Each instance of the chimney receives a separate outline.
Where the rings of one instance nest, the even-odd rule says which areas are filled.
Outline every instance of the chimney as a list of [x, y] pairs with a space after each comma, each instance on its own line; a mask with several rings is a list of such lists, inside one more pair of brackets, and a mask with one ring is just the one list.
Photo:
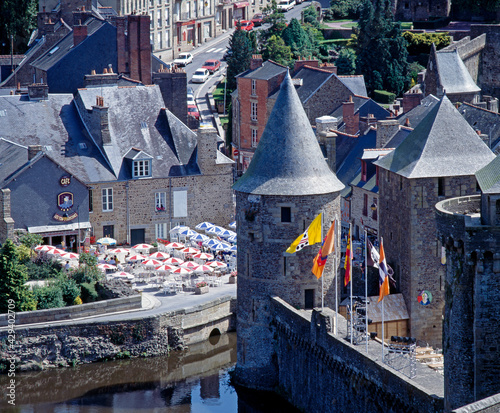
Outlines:
[[250, 62], [250, 70], [254, 70], [262, 66], [263, 64], [263, 62], [262, 55], [258, 54], [259, 55], [252, 55], [252, 58]]
[[410, 121], [409, 118], [406, 118], [405, 122], [405, 126], [407, 127], [411, 127]]
[[315, 59], [311, 59], [307, 60], [306, 59], [302, 60], [296, 60], [295, 62], [294, 69], [294, 73], [297, 73], [299, 69], [307, 65], [308, 66], [318, 68], [319, 66], [319, 61]]
[[38, 153], [42, 151], [42, 146], [40, 145], [29, 145], [28, 148], [28, 161], [32, 160]]
[[391, 119], [387, 120], [381, 120], [377, 122], [376, 144], [376, 148], [383, 148], [387, 143], [399, 130], [399, 122], [395, 119]]
[[48, 98], [48, 89], [49, 89], [47, 84], [32, 84], [28, 86], [28, 94], [29, 100], [37, 101], [40, 100], [47, 100]]
[[343, 121], [345, 125], [345, 132], [350, 135], [354, 135], [358, 132], [359, 128], [359, 114], [355, 116], [354, 103], [351, 95], [348, 102], [343, 102]]
[[359, 122], [359, 128], [360, 134], [364, 134], [370, 127], [376, 125], [377, 120], [376, 119], [373, 114], [369, 114], [365, 117], [360, 117]]
[[108, 109], [110, 108], [104, 106], [104, 100], [102, 96], [96, 96], [96, 105], [92, 106], [93, 111], [92, 112], [93, 118], [91, 122], [91, 127], [96, 137], [100, 138], [100, 142], [102, 145], [111, 143], [109, 128], [109, 124]]
[[414, 93], [410, 92], [406, 92], [403, 96], [403, 100], [402, 104], [403, 108], [403, 113], [406, 113], [417, 106], [420, 105], [421, 101], [424, 98], [423, 93], [419, 92]]
[[331, 130], [336, 130], [338, 126], [338, 122], [337, 118], [330, 116], [323, 116], [315, 119], [316, 127], [316, 136], [321, 147], [322, 147], [325, 158], [331, 170], [336, 174], [336, 140], [337, 134]]
[[320, 66], [321, 69], [328, 71], [332, 73], [337, 74], [337, 67], [332, 63], [322, 63]]
[[74, 46], [76, 46], [86, 39], [88, 35], [88, 27], [85, 25], [75, 25], [73, 28], [73, 38]]

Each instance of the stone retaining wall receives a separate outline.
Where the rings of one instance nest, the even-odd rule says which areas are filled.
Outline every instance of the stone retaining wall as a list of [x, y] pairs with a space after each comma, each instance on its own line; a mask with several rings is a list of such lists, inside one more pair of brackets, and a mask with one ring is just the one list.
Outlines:
[[120, 321], [95, 321], [81, 322], [69, 321], [65, 324], [30, 326], [15, 326], [15, 345], [13, 350], [8, 347], [8, 331], [0, 331], [0, 368], [5, 370], [13, 362], [17, 371], [37, 370], [53, 367], [62, 367], [104, 360], [128, 357], [147, 357], [167, 354], [172, 349], [183, 349], [189, 345], [207, 340], [214, 329], [218, 329], [221, 334], [235, 330], [235, 319], [236, 299], [230, 296], [225, 296], [208, 303], [194, 307], [141, 318], [136, 313], [128, 319]]
[[[54, 309], [50, 309], [16, 313], [16, 325], [32, 324], [39, 323], [66, 320], [72, 320], [80, 318], [124, 311], [141, 308], [141, 303], [142, 299], [141, 294], [127, 297], [106, 300], [85, 304], [66, 307]], [[8, 319], [8, 314], [0, 314], [0, 327], [7, 327]]]

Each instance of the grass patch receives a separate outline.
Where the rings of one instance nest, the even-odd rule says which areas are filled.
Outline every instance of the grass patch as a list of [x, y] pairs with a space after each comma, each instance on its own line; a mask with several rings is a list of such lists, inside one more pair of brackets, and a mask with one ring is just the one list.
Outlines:
[[401, 28], [404, 30], [408, 30], [412, 29], [413, 23], [411, 22], [401, 22]]
[[229, 119], [228, 115], [224, 116], [219, 116], [220, 121], [222, 126], [224, 126], [224, 125], [229, 123]]
[[347, 28], [351, 28], [359, 26], [357, 22], [348, 22], [350, 23], [342, 24], [341, 27]]

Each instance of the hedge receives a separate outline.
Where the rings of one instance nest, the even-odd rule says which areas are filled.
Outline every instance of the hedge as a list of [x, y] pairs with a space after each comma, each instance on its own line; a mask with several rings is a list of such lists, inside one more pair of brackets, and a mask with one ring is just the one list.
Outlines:
[[397, 96], [395, 94], [387, 91], [381, 90], [375, 90], [374, 93], [373, 98], [376, 102], [381, 103], [392, 104]]

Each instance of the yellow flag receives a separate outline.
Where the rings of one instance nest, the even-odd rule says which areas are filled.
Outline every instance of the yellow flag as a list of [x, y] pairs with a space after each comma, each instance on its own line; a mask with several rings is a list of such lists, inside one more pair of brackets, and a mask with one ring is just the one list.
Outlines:
[[296, 252], [309, 245], [313, 245], [321, 241], [321, 218], [322, 214], [320, 213], [312, 222], [305, 232], [294, 240], [286, 252], [292, 254]]

